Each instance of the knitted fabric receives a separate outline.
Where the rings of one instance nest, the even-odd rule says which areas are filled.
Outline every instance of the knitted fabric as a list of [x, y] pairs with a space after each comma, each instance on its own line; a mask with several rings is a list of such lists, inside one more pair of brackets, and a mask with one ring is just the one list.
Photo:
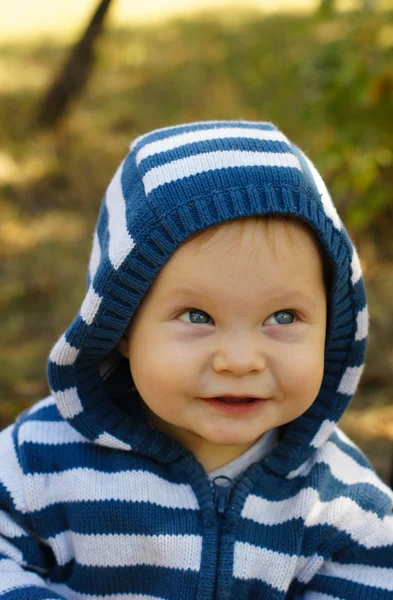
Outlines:
[[[35, 406], [0, 435], [0, 599], [151, 600], [206, 600], [210, 599], [377, 600], [393, 599], [393, 534], [392, 493], [378, 478], [362, 454], [336, 426], [355, 391], [364, 365], [368, 320], [367, 307], [359, 259], [321, 177], [309, 159], [272, 124], [238, 121], [196, 123], [154, 131], [135, 140], [107, 189], [97, 224], [89, 267], [87, 293], [76, 318], [51, 351], [47, 369], [52, 396]], [[233, 486], [225, 514], [218, 514], [207, 475], [192, 453], [149, 425], [136, 399], [128, 363], [121, 359], [105, 365], [154, 278], [182, 242], [199, 230], [241, 217], [269, 214], [297, 216], [313, 229], [330, 262], [332, 270], [323, 382], [316, 400], [305, 413], [282, 429], [279, 443], [270, 454], [248, 468]]]

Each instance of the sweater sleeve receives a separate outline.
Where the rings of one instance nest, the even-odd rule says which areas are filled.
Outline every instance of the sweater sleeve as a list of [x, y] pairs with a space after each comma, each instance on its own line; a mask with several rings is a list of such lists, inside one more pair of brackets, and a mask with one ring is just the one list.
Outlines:
[[44, 578], [48, 574], [52, 557], [49, 550], [34, 532], [25, 502], [24, 477], [18, 454], [17, 445], [15, 439], [15, 426], [12, 425], [0, 433], [0, 600], [59, 600], [64, 598], [50, 590]]
[[[332, 552], [329, 558], [324, 560], [319, 569], [305, 587], [300, 595], [295, 600], [393, 600], [393, 516], [391, 510], [386, 515], [380, 516], [372, 512], [361, 515], [347, 514], [348, 524], [347, 543], [337, 552]], [[363, 519], [363, 523], [357, 519]]]

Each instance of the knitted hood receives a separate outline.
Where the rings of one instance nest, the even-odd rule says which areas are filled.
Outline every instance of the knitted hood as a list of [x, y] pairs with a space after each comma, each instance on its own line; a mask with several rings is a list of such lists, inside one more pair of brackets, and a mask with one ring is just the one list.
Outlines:
[[[51, 351], [48, 366], [49, 384], [62, 416], [87, 439], [108, 447], [147, 454], [161, 461], [172, 461], [188, 451], [163, 434], [152, 429], [141, 416], [132, 399], [132, 382], [128, 364], [125, 359], [110, 360], [111, 355], [137, 307], [159, 271], [182, 242], [199, 230], [240, 217], [270, 214], [297, 216], [312, 227], [332, 264], [332, 282], [328, 300], [329, 318], [325, 349], [325, 368], [321, 388], [315, 401], [305, 413], [285, 427], [279, 444], [265, 460], [267, 466], [281, 476], [292, 477], [329, 437], [355, 391], [364, 365], [368, 320], [368, 313], [359, 259], [321, 177], [309, 159], [271, 123], [238, 121], [214, 121], [189, 124], [157, 130], [137, 138], [110, 183], [103, 201], [95, 233], [89, 267], [87, 293], [76, 318]], [[124, 412], [115, 400], [126, 393], [130, 394], [130, 411]]]

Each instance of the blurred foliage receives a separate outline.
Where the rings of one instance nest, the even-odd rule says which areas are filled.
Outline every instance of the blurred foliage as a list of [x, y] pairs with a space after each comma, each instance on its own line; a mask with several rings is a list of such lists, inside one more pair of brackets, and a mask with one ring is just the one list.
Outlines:
[[[99, 204], [115, 168], [126, 153], [130, 139], [150, 129], [186, 121], [224, 119], [268, 120], [274, 123], [311, 156], [326, 181], [341, 214], [365, 257], [366, 277], [372, 285], [371, 308], [375, 307], [379, 355], [371, 358], [371, 369], [368, 381], [376, 392], [392, 382], [393, 352], [385, 349], [378, 334], [393, 323], [388, 299], [393, 297], [392, 277], [385, 277], [392, 267], [391, 232], [393, 221], [393, 12], [341, 13], [327, 17], [320, 14], [263, 16], [250, 12], [202, 16], [198, 19], [180, 20], [149, 28], [108, 30], [99, 41], [97, 64], [85, 94], [75, 102], [70, 113], [54, 133], [37, 133], [33, 128], [37, 105], [70, 50], [50, 40], [34, 45], [2, 45], [0, 57], [0, 213], [1, 324], [0, 335], [0, 425], [6, 424], [24, 407], [47, 392], [44, 367], [50, 347], [72, 320], [83, 297], [85, 273]], [[382, 405], [393, 398], [389, 396], [383, 395]]]

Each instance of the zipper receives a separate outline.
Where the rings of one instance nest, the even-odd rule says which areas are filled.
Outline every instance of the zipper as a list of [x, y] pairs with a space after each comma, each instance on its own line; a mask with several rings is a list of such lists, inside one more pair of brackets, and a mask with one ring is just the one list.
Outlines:
[[219, 580], [220, 569], [221, 543], [221, 538], [224, 521], [224, 515], [229, 503], [230, 494], [233, 480], [228, 477], [223, 475], [215, 476], [212, 482], [215, 506], [218, 515], [217, 520], [217, 537], [218, 549], [213, 598], [217, 598], [218, 595], [217, 588]]
[[215, 500], [215, 504], [218, 515], [224, 515], [228, 505], [229, 501], [230, 494], [233, 481], [228, 477], [220, 475], [213, 479], [213, 485]]

